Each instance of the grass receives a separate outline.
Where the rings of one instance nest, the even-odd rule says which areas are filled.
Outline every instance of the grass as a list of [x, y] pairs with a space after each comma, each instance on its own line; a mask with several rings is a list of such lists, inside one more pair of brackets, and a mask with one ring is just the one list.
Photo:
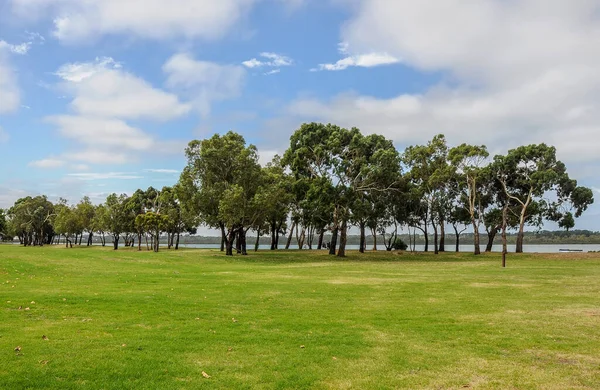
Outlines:
[[507, 269], [501, 269], [499, 255], [433, 254], [352, 253], [343, 261], [315, 252], [261, 252], [227, 259], [215, 250], [190, 250], [155, 253], [97, 248], [26, 248], [0, 245], [0, 389], [245, 389], [264, 388], [357, 389], [420, 388], [443, 389], [475, 388], [488, 389], [600, 389], [600, 254], [509, 255]]

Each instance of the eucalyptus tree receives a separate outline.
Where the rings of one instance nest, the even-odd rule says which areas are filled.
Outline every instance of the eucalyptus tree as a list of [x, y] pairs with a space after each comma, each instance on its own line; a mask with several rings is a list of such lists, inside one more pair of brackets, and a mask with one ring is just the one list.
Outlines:
[[232, 255], [232, 246], [235, 238], [241, 241], [245, 241], [246, 228], [252, 225], [253, 213], [251, 201], [260, 183], [260, 168], [257, 150], [254, 145], [246, 145], [245, 139], [239, 134], [232, 132], [222, 135], [216, 134], [211, 138], [200, 141], [196, 140], [189, 143], [186, 149], [187, 165], [182, 173], [180, 180], [182, 199], [189, 211], [195, 212], [207, 226], [220, 229], [222, 238], [222, 247], [226, 245], [227, 255]]
[[54, 222], [54, 228], [57, 234], [64, 235], [66, 248], [72, 248], [73, 246], [72, 238], [78, 234], [80, 230], [80, 216], [79, 216], [76, 208], [62, 202], [57, 205], [57, 213]]
[[485, 178], [484, 166], [489, 155], [486, 146], [478, 146], [464, 144], [450, 149], [448, 156], [451, 163], [456, 169], [461, 196], [466, 202], [466, 209], [470, 217], [474, 238], [474, 254], [477, 255], [481, 254], [479, 228], [481, 224], [484, 210], [482, 206], [481, 191], [483, 187]]
[[261, 191], [259, 196], [264, 197], [262, 204], [266, 207], [264, 223], [268, 224], [268, 231], [271, 237], [271, 244], [270, 249], [274, 250], [278, 249], [280, 235], [285, 226], [292, 199], [292, 182], [291, 178], [285, 171], [279, 156], [275, 156], [272, 161], [262, 168], [263, 191]]
[[106, 239], [105, 235], [108, 230], [108, 218], [107, 209], [104, 204], [101, 204], [95, 207], [94, 219], [93, 217], [92, 221], [92, 230], [100, 235], [101, 245], [104, 247], [106, 244]]
[[17, 200], [12, 208], [10, 208], [8, 213], [16, 229], [16, 233], [19, 237], [20, 242], [25, 246], [33, 246], [37, 245], [41, 246], [52, 243], [55, 234], [52, 224], [52, 220], [55, 216], [54, 205], [48, 200], [46, 196], [39, 196], [33, 197], [29, 196]]
[[[75, 211], [78, 218], [78, 222], [80, 230], [82, 236], [84, 231], [88, 232], [87, 246], [91, 246], [93, 238], [93, 221], [95, 212], [95, 208], [88, 196], [84, 196], [81, 201], [77, 205]], [[79, 244], [81, 245], [81, 236]]]
[[[524, 227], [529, 218], [541, 223], [545, 218], [563, 224], [566, 218], [579, 217], [594, 201], [591, 189], [577, 185], [577, 181], [569, 177], [565, 164], [556, 159], [556, 148], [544, 144], [521, 146], [508, 152], [506, 156], [498, 156], [494, 158], [493, 169], [507, 199], [506, 205], [503, 211], [503, 226], [507, 227], [509, 202], [514, 202], [518, 208], [518, 230], [516, 252], [520, 254], [523, 250]], [[550, 194], [554, 199], [545, 198]]]
[[3, 209], [0, 209], [0, 241], [5, 241], [6, 239], [7, 241], [9, 228], [6, 213]]
[[326, 187], [325, 191], [331, 194], [330, 203], [333, 209], [332, 222], [332, 244], [329, 252], [334, 255], [338, 233], [340, 233], [340, 244], [337, 256], [345, 257], [348, 223], [351, 217], [351, 207], [359, 192], [387, 191], [397, 179], [400, 172], [400, 167], [398, 154], [391, 141], [379, 135], [364, 136], [356, 127], [349, 130], [330, 124], [310, 123], [302, 125], [292, 136], [290, 147], [286, 152], [283, 160], [290, 168], [296, 179], [305, 179]]
[[[423, 233], [427, 238], [428, 234], [427, 226], [430, 222], [434, 230], [434, 248], [436, 255], [439, 251], [438, 242], [438, 226], [445, 223], [445, 207], [446, 203], [443, 198], [445, 194], [445, 186], [449, 179], [451, 172], [451, 168], [448, 163], [448, 149], [444, 135], [439, 134], [425, 145], [409, 146], [405, 151], [403, 155], [403, 163], [408, 168], [407, 176], [414, 186], [413, 193], [420, 193], [425, 203], [425, 208], [420, 207], [417, 215], [421, 220]], [[428, 241], [426, 241], [425, 251], [428, 251]]]
[[105, 227], [108, 233], [109, 231], [113, 238], [113, 244], [114, 250], [117, 250], [119, 246], [120, 235], [126, 233], [132, 229], [132, 223], [130, 216], [130, 211], [128, 208], [129, 197], [125, 194], [118, 195], [114, 193], [108, 196], [104, 204], [105, 210]]

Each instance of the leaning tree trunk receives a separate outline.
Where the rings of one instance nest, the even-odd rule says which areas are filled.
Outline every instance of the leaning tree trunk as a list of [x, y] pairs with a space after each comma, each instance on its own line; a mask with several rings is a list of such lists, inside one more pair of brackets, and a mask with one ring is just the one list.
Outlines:
[[293, 237], [294, 229], [296, 225], [295, 221], [294, 223], [293, 221], [292, 224], [288, 238], [286, 244], [285, 249], [288, 250], [291, 244], [292, 239]]
[[178, 250], [179, 248], [180, 236], [180, 232], [178, 231], [177, 233], [175, 246], [175, 250]]
[[495, 237], [499, 229], [496, 227], [494, 227], [494, 228], [487, 232], [488, 237], [488, 241], [486, 247], [485, 252], [491, 252], [493, 248], [493, 243], [495, 239]]
[[[260, 230], [261, 229], [257, 230], [257, 235], [255, 244], [254, 249], [255, 252], [257, 252], [259, 248], [260, 238]], [[274, 238], [274, 237], [272, 237], [272, 246], [273, 248]]]
[[336, 227], [335, 227], [332, 232], [331, 242], [330, 243], [329, 254], [331, 255], [335, 255], [336, 253], [337, 240], [338, 236], [338, 230], [340, 230]]
[[345, 257], [345, 252], [347, 240], [347, 224], [346, 220], [343, 220], [342, 222], [340, 238], [340, 242], [339, 249], [337, 255], [339, 257]]
[[366, 245], [365, 232], [365, 224], [366, 223], [362, 222], [360, 224], [360, 235], [359, 252], [364, 254]]
[[442, 221], [440, 223], [440, 237], [439, 248], [439, 252], [445, 252], [445, 223], [446, 222]]
[[423, 233], [424, 233], [425, 244], [424, 248], [424, 252], [428, 252], [429, 244], [428, 230], [427, 221], [424, 225]]
[[88, 238], [87, 246], [92, 246], [93, 234], [90, 230]]

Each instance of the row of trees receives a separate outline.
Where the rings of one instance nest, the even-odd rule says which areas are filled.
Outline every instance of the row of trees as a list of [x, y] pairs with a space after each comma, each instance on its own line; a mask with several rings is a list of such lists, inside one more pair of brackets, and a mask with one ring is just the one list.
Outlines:
[[[93, 234], [110, 234], [116, 250], [121, 237], [127, 246], [136, 242], [141, 251], [143, 237], [156, 252], [161, 234], [167, 234], [170, 247], [182, 232], [194, 232], [194, 227], [203, 224], [221, 232], [221, 248], [228, 255], [247, 252], [247, 236], [250, 229], [256, 233], [255, 250], [261, 235], [271, 235], [271, 250], [280, 248], [280, 237], [285, 236], [285, 249], [289, 248], [294, 237], [300, 249], [327, 246], [331, 254], [344, 257], [349, 226], [357, 226], [360, 232], [360, 251], [365, 252], [367, 231], [374, 236], [376, 249], [378, 236], [388, 250], [398, 246], [396, 240], [399, 228], [407, 229], [413, 238], [418, 230], [424, 234], [426, 252], [430, 249], [429, 237], [432, 232], [434, 253], [445, 250], [446, 228], [454, 229], [457, 251], [461, 233], [469, 229], [473, 232], [475, 253], [481, 253], [480, 232], [484, 228], [488, 238], [486, 250], [490, 250], [497, 234], [501, 232], [506, 246], [506, 231], [517, 230], [517, 252], [522, 252], [525, 226], [542, 226], [544, 220], [551, 220], [568, 230], [593, 201], [592, 191], [569, 177], [564, 164], [556, 159], [556, 149], [545, 144], [522, 146], [491, 159], [485, 146], [470, 145], [448, 146], [443, 135], [436, 136], [426, 144], [408, 147], [403, 153], [398, 152], [391, 141], [380, 135], [364, 135], [356, 128], [346, 129], [330, 124], [311, 123], [302, 125], [292, 136], [289, 149], [262, 168], [258, 161], [258, 150], [240, 135], [233, 132], [190, 142], [186, 150], [187, 163], [177, 184], [159, 191], [153, 188], [127, 196], [111, 194], [103, 205], [95, 206], [86, 198], [76, 205], [69, 205], [63, 199], [54, 205], [44, 197], [22, 198], [7, 212], [7, 225], [24, 245], [40, 245], [51, 242], [56, 235], [65, 237], [67, 245], [87, 234], [87, 244], [91, 244]], [[326, 244], [323, 239], [327, 233], [330, 240]]]

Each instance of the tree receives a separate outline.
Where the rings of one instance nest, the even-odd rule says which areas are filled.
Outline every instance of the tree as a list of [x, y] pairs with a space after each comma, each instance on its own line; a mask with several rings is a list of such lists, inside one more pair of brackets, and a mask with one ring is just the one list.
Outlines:
[[5, 211], [2, 209], [0, 209], [0, 241], [3, 241], [8, 240], [8, 232], [9, 228], [7, 219]]
[[[506, 198], [519, 206], [518, 217], [518, 233], [516, 247], [516, 253], [523, 253], [524, 227], [528, 219], [537, 217], [540, 222], [544, 219], [549, 219], [564, 225], [569, 216], [565, 209], [573, 210], [576, 218], [580, 216], [594, 200], [592, 191], [588, 188], [578, 186], [577, 181], [569, 178], [565, 165], [556, 158], [556, 148], [544, 144], [517, 147], [509, 151], [506, 156], [495, 156], [494, 161], [494, 170]], [[509, 207], [507, 203], [503, 225], [507, 225], [507, 215]], [[553, 200], [546, 199], [545, 196], [551, 194], [555, 196]]]
[[447, 203], [444, 198], [445, 186], [451, 178], [452, 170], [447, 161], [448, 149], [444, 135], [439, 134], [425, 145], [411, 146], [406, 149], [403, 156], [403, 161], [409, 170], [407, 174], [414, 187], [413, 193], [418, 193], [425, 203], [417, 215], [421, 220], [423, 226], [422, 230], [426, 238], [425, 251], [428, 251], [427, 226], [430, 222], [434, 230], [434, 250], [437, 255], [439, 250], [438, 243], [438, 232], [437, 225], [442, 226], [442, 236], [445, 222]]
[[330, 253], [335, 254], [337, 236], [340, 232], [340, 244], [337, 256], [345, 257], [345, 251], [348, 223], [351, 218], [351, 206], [359, 193], [388, 190], [398, 177], [400, 170], [398, 154], [392, 142], [379, 135], [363, 136], [356, 127], [349, 130], [330, 124], [310, 123], [302, 125], [292, 136], [290, 147], [285, 153], [283, 161], [291, 170], [296, 180], [304, 179], [309, 181], [310, 185], [317, 182], [327, 192], [331, 194], [330, 203], [333, 209], [332, 224], [332, 241]]
[[[83, 230], [88, 232], [87, 246], [91, 246], [93, 237], [93, 221], [95, 212], [95, 208], [91, 201], [89, 197], [85, 196], [81, 200], [76, 207], [76, 213], [79, 220], [79, 224], [82, 234]], [[80, 239], [80, 245], [81, 243], [81, 237]]]
[[459, 180], [461, 191], [466, 202], [466, 210], [468, 211], [473, 229], [474, 239], [474, 254], [477, 255], [481, 254], [480, 245], [479, 226], [480, 226], [483, 214], [481, 199], [480, 189], [483, 183], [482, 170], [484, 162], [489, 156], [486, 146], [476, 146], [465, 144], [452, 148], [449, 152], [449, 158], [451, 162], [456, 169]]
[[180, 178], [182, 201], [186, 204], [186, 208], [196, 213], [207, 226], [220, 229], [222, 237], [222, 247], [227, 245], [227, 255], [232, 255], [232, 246], [235, 238], [245, 243], [245, 234], [248, 227], [252, 225], [255, 217], [251, 202], [260, 183], [260, 168], [257, 150], [254, 145], [246, 145], [245, 139], [240, 134], [229, 132], [223, 136], [216, 134], [208, 140], [190, 142], [186, 150], [188, 163]]
[[127, 205], [129, 199], [126, 194], [117, 195], [114, 193], [107, 197], [105, 204], [105, 219], [107, 232], [110, 232], [113, 237], [113, 244], [114, 250], [117, 250], [119, 246], [120, 235], [128, 230], [132, 224], [130, 220]]
[[54, 205], [48, 200], [46, 196], [40, 196], [32, 197], [28, 196], [20, 199], [15, 202], [14, 206], [9, 209], [9, 215], [14, 226], [20, 241], [24, 246], [50, 244], [53, 240], [54, 236], [54, 230], [52, 224], [52, 220], [55, 216], [54, 209]]

